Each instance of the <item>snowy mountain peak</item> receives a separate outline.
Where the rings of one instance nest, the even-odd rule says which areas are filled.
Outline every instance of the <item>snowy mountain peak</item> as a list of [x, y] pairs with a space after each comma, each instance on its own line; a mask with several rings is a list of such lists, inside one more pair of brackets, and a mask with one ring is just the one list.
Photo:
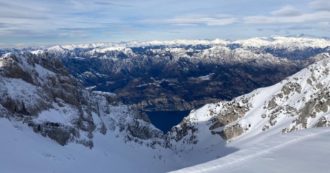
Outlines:
[[266, 47], [287, 48], [299, 48], [301, 49], [307, 47], [316, 48], [314, 47], [324, 48], [329, 47], [330, 43], [330, 41], [326, 39], [318, 38], [298, 37], [287, 37], [277, 36], [275, 37], [265, 38], [265, 37], [246, 39], [248, 40], [240, 40], [233, 42], [235, 43], [243, 45], [243, 47]]
[[161, 46], [161, 45], [165, 46], [196, 45], [210, 45], [227, 46], [233, 44], [240, 44], [244, 47], [260, 47], [275, 46], [290, 47], [294, 46], [309, 47], [317, 47], [324, 48], [330, 46], [330, 40], [322, 38], [302, 37], [291, 37], [276, 36], [272, 37], [258, 37], [240, 40], [236, 40], [232, 41], [220, 39], [208, 40], [172, 40], [162, 41], [158, 40], [148, 41], [133, 41], [114, 43], [109, 42], [107, 43], [80, 44], [56, 45], [47, 49], [60, 51], [64, 49], [72, 50], [76, 48], [99, 48], [120, 47], [128, 47], [128, 48], [132, 47], [155, 46]]

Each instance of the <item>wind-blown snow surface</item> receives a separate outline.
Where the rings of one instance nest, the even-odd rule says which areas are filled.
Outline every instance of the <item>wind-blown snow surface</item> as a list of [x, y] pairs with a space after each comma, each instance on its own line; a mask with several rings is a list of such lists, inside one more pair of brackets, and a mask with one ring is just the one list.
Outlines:
[[71, 143], [65, 146], [58, 145], [55, 141], [51, 140], [33, 132], [32, 129], [18, 122], [8, 120], [0, 117], [0, 134], [1, 138], [0, 157], [0, 173], [71, 173], [75, 172], [84, 173], [90, 173], [94, 172], [98, 173], [121, 172], [165, 172], [171, 169], [178, 168], [173, 160], [167, 163], [162, 157], [171, 157], [175, 160], [175, 157], [171, 156], [171, 152], [167, 152], [149, 148], [135, 143], [124, 143], [122, 139], [117, 138], [111, 134], [103, 135], [99, 133], [94, 135], [94, 146], [91, 150], [80, 144]]
[[[0, 134], [1, 138], [0, 157], [0, 171], [4, 173], [70, 173], [74, 172], [85, 173], [95, 172], [99, 173], [118, 172], [165, 172], [170, 170], [174, 170], [180, 167], [179, 162], [173, 153], [150, 149], [131, 143], [124, 144], [122, 140], [109, 135], [104, 136], [100, 134], [96, 134], [94, 138], [94, 148], [90, 149], [78, 144], [72, 143], [68, 145], [64, 146], [59, 145], [52, 140], [43, 137], [33, 132], [31, 129], [20, 123], [10, 121], [6, 119], [0, 119]], [[309, 129], [287, 134], [263, 134], [249, 140], [238, 140], [228, 144], [228, 147], [238, 148], [239, 150], [231, 154], [216, 160], [203, 164], [177, 171], [179, 172], [227, 172], [236, 173], [245, 172], [258, 173], [271, 172], [290, 173], [294, 172], [305, 173], [315, 172], [322, 173], [326, 173], [330, 168], [329, 162], [330, 148], [330, 128], [320, 128], [318, 129]], [[173, 158], [168, 161], [162, 158]]]
[[312, 172], [323, 173], [328, 173], [330, 169], [330, 128], [320, 128], [318, 129], [308, 129], [283, 135], [283, 134], [270, 135], [264, 134], [249, 140], [238, 140], [227, 145], [229, 146], [239, 148], [239, 151], [236, 152], [222, 158], [191, 167], [176, 171], [178, 173], [183, 173], [187, 172], [192, 173], [200, 173], [204, 172], [213, 173], [266, 173], [308, 173]]

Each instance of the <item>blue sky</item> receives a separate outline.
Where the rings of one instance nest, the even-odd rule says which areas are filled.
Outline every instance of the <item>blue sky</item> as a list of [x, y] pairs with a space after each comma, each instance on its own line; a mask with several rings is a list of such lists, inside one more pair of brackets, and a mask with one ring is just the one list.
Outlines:
[[212, 39], [216, 38], [229, 39], [242, 39], [252, 37], [280, 35], [295, 35], [304, 34], [323, 37], [330, 37], [330, 0], [62, 0], [0, 0], [0, 46], [16, 46], [62, 44], [73, 43], [108, 42], [113, 42], [135, 40], [159, 40], [182, 39]]

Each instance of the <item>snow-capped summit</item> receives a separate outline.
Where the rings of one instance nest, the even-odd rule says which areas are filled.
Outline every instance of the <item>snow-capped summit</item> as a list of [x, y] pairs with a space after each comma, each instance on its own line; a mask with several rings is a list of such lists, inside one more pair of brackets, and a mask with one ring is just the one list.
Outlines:
[[183, 40], [185, 39], [178, 40], [163, 40], [141, 41], [113, 42], [96, 43], [88, 44], [76, 44], [58, 45], [47, 48], [53, 50], [57, 49], [60, 50], [63, 48], [70, 50], [77, 48], [89, 49], [94, 48], [100, 48], [121, 47], [125, 47], [129, 48], [134, 47], [161, 46], [170, 46], [174, 47], [178, 46], [199, 45], [208, 45], [227, 46], [233, 44], [239, 44], [245, 47], [270, 47], [268, 46], [278, 47], [279, 46], [283, 48], [286, 47], [295, 47], [297, 46], [301, 48], [305, 47], [309, 47], [316, 48], [314, 47], [324, 48], [330, 46], [330, 40], [324, 38], [302, 37], [296, 37], [292, 36], [288, 37], [280, 36], [276, 36], [272, 37], [258, 37], [246, 39], [238, 40], [232, 40], [234, 41], [220, 39], [208, 40]]
[[330, 41], [326, 39], [320, 38], [297, 37], [288, 37], [276, 36], [274, 37], [268, 37], [270, 38], [264, 37], [260, 37], [243, 40], [238, 40], [233, 42], [239, 44], [240, 44], [244, 47], [254, 47], [259, 48], [264, 47], [285, 48], [289, 48], [293, 49], [294, 48], [301, 49], [309, 47], [310, 48], [324, 48], [329, 47], [330, 43]]

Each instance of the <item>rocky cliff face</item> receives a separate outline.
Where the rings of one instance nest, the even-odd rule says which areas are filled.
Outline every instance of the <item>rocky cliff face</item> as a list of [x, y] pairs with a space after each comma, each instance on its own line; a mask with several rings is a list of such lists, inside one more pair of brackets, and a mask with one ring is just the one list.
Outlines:
[[72, 142], [80, 143], [89, 147], [93, 147], [93, 134], [97, 132], [104, 134], [111, 130], [114, 133], [121, 133], [124, 140], [133, 140], [142, 143], [140, 140], [161, 137], [161, 132], [153, 127], [147, 122], [147, 118], [123, 105], [110, 105], [111, 99], [106, 94], [98, 93], [93, 93], [84, 89], [80, 83], [74, 78], [70, 76], [62, 64], [56, 59], [52, 59], [43, 55], [36, 55], [26, 52], [20, 53], [11, 53], [3, 55], [0, 60], [0, 115], [6, 118], [22, 122], [33, 128], [34, 131], [50, 138], [62, 145]]

